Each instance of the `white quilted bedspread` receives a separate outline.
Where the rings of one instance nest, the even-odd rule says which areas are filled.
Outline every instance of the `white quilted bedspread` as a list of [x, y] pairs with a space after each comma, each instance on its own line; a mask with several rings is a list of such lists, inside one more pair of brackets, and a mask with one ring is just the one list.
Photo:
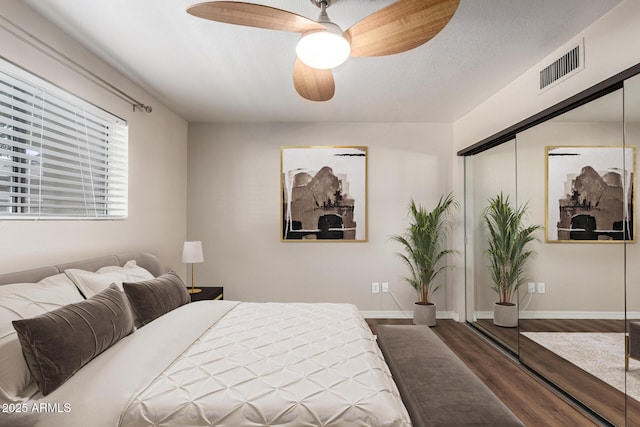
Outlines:
[[143, 391], [132, 400], [122, 415], [121, 426], [127, 427], [147, 425], [162, 426], [332, 426], [410, 426], [409, 417], [373, 336], [355, 307], [347, 304], [309, 304], [241, 303], [209, 329]]

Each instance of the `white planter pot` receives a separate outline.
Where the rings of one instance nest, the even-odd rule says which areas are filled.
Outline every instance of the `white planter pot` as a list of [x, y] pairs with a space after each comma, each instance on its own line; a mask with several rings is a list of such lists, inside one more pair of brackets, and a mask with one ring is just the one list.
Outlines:
[[419, 325], [436, 326], [436, 305], [431, 303], [427, 304], [414, 303], [414, 315], [413, 322], [415, 325]]
[[493, 321], [494, 325], [504, 327], [516, 327], [518, 324], [518, 308], [517, 304], [504, 305], [498, 303], [494, 303], [494, 317]]

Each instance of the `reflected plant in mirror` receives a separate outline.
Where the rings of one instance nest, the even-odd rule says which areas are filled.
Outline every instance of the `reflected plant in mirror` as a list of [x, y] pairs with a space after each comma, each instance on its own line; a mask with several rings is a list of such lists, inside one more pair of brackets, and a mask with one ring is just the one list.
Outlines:
[[527, 281], [525, 270], [528, 260], [534, 256], [535, 251], [529, 247], [531, 243], [538, 240], [534, 235], [536, 231], [543, 227], [539, 225], [525, 225], [528, 207], [527, 203], [517, 208], [512, 205], [509, 196], [505, 196], [502, 192], [495, 197], [489, 199], [489, 204], [483, 212], [483, 219], [489, 231], [489, 240], [486, 252], [490, 262], [489, 267], [490, 275], [493, 282], [492, 288], [498, 295], [499, 301], [494, 304], [494, 325], [508, 327], [517, 327], [518, 310], [517, 305], [513, 300], [519, 287]]

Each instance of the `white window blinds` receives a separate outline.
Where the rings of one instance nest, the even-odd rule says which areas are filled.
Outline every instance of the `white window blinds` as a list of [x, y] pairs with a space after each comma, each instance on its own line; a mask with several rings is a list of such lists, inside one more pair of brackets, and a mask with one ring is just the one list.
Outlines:
[[41, 219], [84, 218], [103, 219], [127, 217], [128, 187], [128, 131], [126, 122], [22, 70], [0, 61], [0, 218], [11, 219], [37, 218]]

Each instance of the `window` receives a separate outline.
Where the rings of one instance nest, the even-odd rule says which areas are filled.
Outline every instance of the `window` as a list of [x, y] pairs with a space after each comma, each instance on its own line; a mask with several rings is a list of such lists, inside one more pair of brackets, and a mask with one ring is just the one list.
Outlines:
[[23, 70], [0, 61], [0, 219], [114, 219], [127, 217], [128, 187], [128, 132], [126, 122], [62, 90]]

